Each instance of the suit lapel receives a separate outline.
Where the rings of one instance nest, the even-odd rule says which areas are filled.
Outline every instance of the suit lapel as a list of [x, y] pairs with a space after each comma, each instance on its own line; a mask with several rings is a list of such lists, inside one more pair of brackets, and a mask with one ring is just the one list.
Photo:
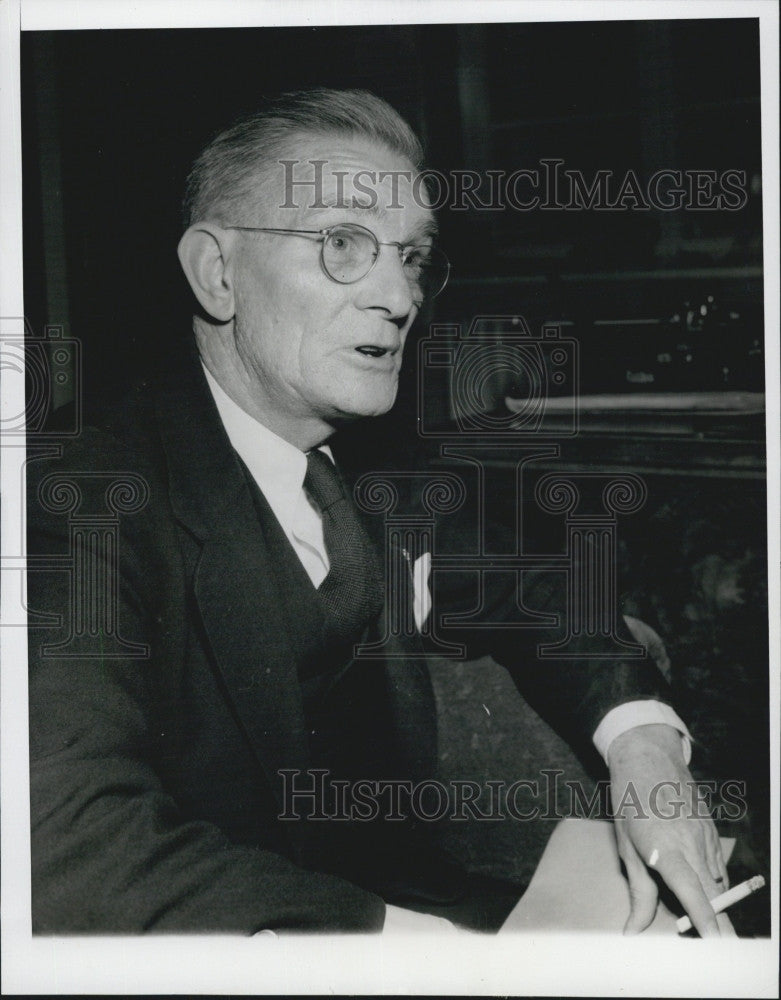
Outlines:
[[[301, 694], [293, 650], [283, 626], [282, 602], [268, 548], [246, 478], [221, 422], [198, 360], [194, 359], [157, 397], [158, 419], [169, 468], [171, 504], [178, 520], [203, 546], [194, 576], [194, 593], [210, 646], [236, 713], [277, 796], [280, 792], [279, 769], [310, 767]], [[435, 704], [418, 637], [395, 638], [387, 663], [388, 693], [403, 755], [410, 774], [431, 775], [436, 752]], [[363, 517], [366, 528], [381, 554], [384, 547], [384, 522], [382, 517]]]
[[185, 371], [158, 396], [158, 417], [169, 466], [171, 503], [177, 518], [203, 546], [193, 579], [195, 597], [211, 648], [235, 711], [277, 796], [280, 791], [279, 768], [306, 768], [309, 764], [302, 702], [293, 653], [283, 625], [282, 603], [265, 539], [243, 471], [224, 430], [199, 364]]

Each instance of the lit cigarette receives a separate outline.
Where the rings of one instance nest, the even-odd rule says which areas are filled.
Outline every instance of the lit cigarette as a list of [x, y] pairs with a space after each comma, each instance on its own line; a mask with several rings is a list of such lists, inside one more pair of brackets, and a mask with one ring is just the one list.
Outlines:
[[[759, 875], [753, 877], [709, 901], [715, 913], [722, 912], [736, 903], [762, 888], [766, 884], [763, 876]], [[687, 915], [677, 920], [676, 925], [679, 934], [684, 933], [692, 928], [692, 923]]]

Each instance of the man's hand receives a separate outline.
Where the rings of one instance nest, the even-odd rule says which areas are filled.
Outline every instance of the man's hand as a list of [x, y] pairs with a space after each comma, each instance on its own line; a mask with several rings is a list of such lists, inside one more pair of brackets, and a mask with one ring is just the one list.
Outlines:
[[615, 827], [619, 854], [625, 865], [630, 887], [631, 911], [623, 933], [636, 935], [651, 924], [656, 912], [658, 889], [647, 868], [654, 868], [680, 901], [701, 937], [711, 937], [735, 933], [728, 918], [722, 913], [717, 919], [708, 901], [728, 889], [728, 878], [716, 829], [683, 758], [680, 733], [668, 725], [645, 725], [628, 730], [611, 743], [608, 754]]

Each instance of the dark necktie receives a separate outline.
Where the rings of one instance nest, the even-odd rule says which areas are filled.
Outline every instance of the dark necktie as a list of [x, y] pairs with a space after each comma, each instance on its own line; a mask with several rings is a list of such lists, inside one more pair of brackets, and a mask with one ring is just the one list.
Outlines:
[[376, 553], [351, 504], [345, 495], [342, 481], [334, 465], [323, 453], [316, 449], [307, 453], [307, 471], [304, 482], [304, 487], [318, 507], [322, 515], [324, 538], [331, 569], [318, 589], [329, 617], [330, 630], [335, 639], [355, 639], [367, 624], [378, 616], [382, 607], [383, 590], [381, 573]]

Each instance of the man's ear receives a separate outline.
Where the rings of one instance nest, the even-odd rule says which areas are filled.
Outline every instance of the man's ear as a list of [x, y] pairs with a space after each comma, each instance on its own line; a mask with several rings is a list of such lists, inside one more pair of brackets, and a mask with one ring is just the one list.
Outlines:
[[208, 222], [197, 222], [188, 228], [181, 238], [177, 250], [180, 262], [186, 277], [199, 303], [209, 316], [220, 322], [228, 322], [235, 314], [235, 302], [233, 281], [229, 263], [234, 234]]

